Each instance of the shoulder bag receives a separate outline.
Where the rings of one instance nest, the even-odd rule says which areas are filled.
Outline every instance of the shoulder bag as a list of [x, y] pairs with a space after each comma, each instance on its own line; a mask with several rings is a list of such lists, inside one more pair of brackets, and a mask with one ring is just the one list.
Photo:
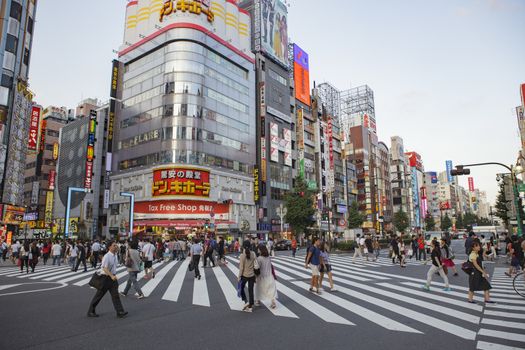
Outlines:
[[129, 250], [128, 248], [126, 255], [125, 265], [127, 268], [131, 268], [133, 265], [133, 261], [130, 256]]
[[94, 288], [98, 290], [101, 290], [103, 287], [105, 283], [107, 276], [105, 275], [101, 275], [97, 270], [92, 276], [89, 282], [89, 285]]
[[260, 270], [260, 266], [258, 261], [257, 258], [255, 258], [254, 263], [254, 274], [257, 276], [259, 276], [261, 271]]

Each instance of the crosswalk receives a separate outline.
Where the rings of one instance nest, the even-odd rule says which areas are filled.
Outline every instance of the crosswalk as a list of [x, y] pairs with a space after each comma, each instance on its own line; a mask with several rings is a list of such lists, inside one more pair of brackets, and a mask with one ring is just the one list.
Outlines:
[[[266, 301], [260, 307], [276, 317], [284, 317], [289, 319], [316, 318], [324, 322], [354, 327], [372, 324], [387, 331], [415, 334], [428, 333], [430, 329], [474, 343], [477, 349], [525, 349], [525, 322], [522, 316], [525, 312], [525, 300], [512, 290], [512, 280], [504, 275], [504, 269], [496, 267], [491, 282], [493, 286], [492, 298], [497, 304], [482, 304], [482, 294], [476, 293], [477, 304], [466, 303], [467, 287], [460, 285], [451, 285], [452, 291], [446, 292], [441, 289], [445, 285], [439, 281], [433, 282], [431, 293], [420, 289], [426, 278], [426, 269], [422, 269], [420, 278], [404, 275], [404, 269], [379, 270], [379, 266], [392, 266], [391, 260], [386, 258], [371, 262], [353, 262], [351, 255], [333, 255], [331, 259], [333, 270], [333, 279], [338, 291], [330, 292], [325, 278], [324, 285], [325, 291], [319, 295], [308, 291], [310, 271], [304, 268], [304, 257], [278, 256], [271, 259], [276, 270], [278, 298], [277, 307], [273, 310]], [[238, 258], [227, 256], [227, 266], [204, 269], [200, 269], [202, 277], [199, 281], [188, 270], [189, 260], [156, 263], [154, 267], [156, 271], [156, 278], [145, 280], [143, 271], [137, 276], [144, 294], [151, 298], [159, 298], [164, 302], [191, 304], [200, 307], [219, 307], [217, 300], [226, 300], [223, 306], [233, 311], [241, 311], [244, 304], [237, 295]], [[37, 281], [54, 282], [86, 288], [93, 272], [72, 272], [68, 266], [38, 266], [35, 273], [21, 273], [17, 267], [7, 267], [0, 269], [0, 277], [10, 278], [8, 284], [0, 286], [0, 294], [27, 281]], [[116, 269], [120, 292], [124, 289], [127, 281], [127, 271], [123, 265]], [[460, 278], [464, 281], [467, 275], [462, 274]]]

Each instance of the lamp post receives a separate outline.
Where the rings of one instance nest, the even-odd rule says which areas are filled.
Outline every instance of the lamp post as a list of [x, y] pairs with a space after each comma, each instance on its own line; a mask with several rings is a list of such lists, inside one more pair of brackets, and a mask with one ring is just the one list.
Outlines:
[[283, 206], [282, 202], [276, 210], [276, 214], [280, 217], [280, 221], [281, 235], [281, 237], [283, 232], [284, 218], [287, 213], [287, 208]]
[[91, 193], [92, 191], [91, 189], [83, 188], [72, 187], [68, 187], [68, 193], [66, 209], [65, 229], [64, 234], [64, 239], [67, 239], [69, 234], [70, 211], [71, 199], [72, 193], [75, 192], [87, 193]]
[[129, 222], [129, 233], [128, 238], [131, 239], [132, 239], [133, 233], [133, 227], [134, 219], [133, 221], [134, 211], [134, 197], [135, 197], [134, 193], [124, 192], [120, 192], [120, 196], [127, 197], [131, 198], [130, 199], [130, 204], [129, 217], [130, 215]]

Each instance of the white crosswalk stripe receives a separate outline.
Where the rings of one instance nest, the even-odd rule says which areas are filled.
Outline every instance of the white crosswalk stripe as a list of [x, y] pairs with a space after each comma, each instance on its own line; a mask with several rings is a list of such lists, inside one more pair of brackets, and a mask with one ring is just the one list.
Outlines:
[[[512, 280], [505, 276], [503, 268], [496, 268], [493, 275], [491, 297], [497, 304], [482, 304], [482, 293], [476, 293], [477, 304], [466, 303], [468, 288], [463, 285], [451, 284], [452, 291], [448, 292], [441, 290], [444, 285], [439, 278], [431, 284], [431, 293], [420, 289], [425, 280], [427, 268], [422, 268], [421, 278], [402, 275], [405, 270], [382, 256], [375, 262], [358, 261], [352, 264], [352, 257], [333, 255], [331, 259], [336, 292], [325, 291], [319, 295], [308, 291], [311, 274], [304, 266], [304, 257], [279, 256], [272, 258], [278, 279], [276, 283], [279, 296], [277, 308], [272, 310], [265, 302], [264, 312], [270, 312], [276, 317], [299, 319], [309, 314], [315, 315], [320, 321], [350, 326], [368, 323], [392, 331], [418, 334], [422, 331], [418, 326], [430, 327], [473, 342], [478, 349], [504, 350], [525, 348], [525, 322], [523, 318], [525, 307], [523, 299], [513, 291]], [[188, 270], [189, 259], [179, 262], [155, 263], [156, 277], [143, 282], [144, 272], [137, 274], [145, 296], [154, 296], [158, 294], [160, 299], [166, 302], [188, 303], [206, 307], [214, 307], [218, 292], [226, 302], [230, 310], [241, 311], [244, 303], [237, 295], [238, 258], [227, 256], [229, 263], [225, 266], [201, 270], [201, 281], [194, 279], [194, 274]], [[20, 273], [19, 267], [10, 266], [0, 270], [0, 278], [11, 278], [20, 283], [0, 285], [0, 290], [16, 287], [26, 281], [53, 282], [69, 284], [85, 288], [95, 270], [72, 272], [69, 266], [47, 266], [38, 267], [34, 274]], [[127, 281], [128, 273], [124, 265], [117, 268], [118, 288], [122, 291]], [[460, 277], [453, 277], [449, 281], [465, 281], [468, 277], [462, 273]], [[394, 266], [389, 270], [378, 270], [383, 266]], [[209, 290], [217, 281], [218, 290]], [[424, 266], [421, 262], [412, 261], [413, 265]], [[323, 286], [328, 287], [326, 277]], [[514, 346], [502, 345], [510, 342]], [[191, 293], [181, 293], [191, 289]]]

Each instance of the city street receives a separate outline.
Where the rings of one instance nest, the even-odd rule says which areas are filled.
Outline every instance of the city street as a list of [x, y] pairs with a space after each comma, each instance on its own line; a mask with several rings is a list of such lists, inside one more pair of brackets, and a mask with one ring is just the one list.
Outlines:
[[[229, 255], [227, 267], [205, 268], [200, 281], [194, 280], [192, 272], [187, 271], [188, 261], [156, 264], [156, 278], [142, 282], [146, 299], [138, 300], [131, 294], [122, 300], [129, 315], [126, 319], [116, 319], [109, 296], [105, 297], [97, 309], [101, 317], [96, 319], [86, 317], [87, 308], [94, 291], [87, 284], [92, 273], [70, 272], [69, 267], [39, 266], [33, 274], [20, 273], [15, 267], [3, 263], [0, 270], [0, 304], [5, 320], [0, 348], [19, 349], [69, 349], [74, 344], [83, 348], [106, 346], [114, 348], [136, 348], [176, 346], [180, 343], [196, 348], [210, 349], [225, 348], [244, 342], [254, 349], [289, 349], [295, 347], [338, 349], [382, 349], [387, 342], [391, 349], [510, 349], [525, 347], [524, 300], [512, 291], [511, 280], [503, 275], [505, 264], [486, 264], [493, 279], [492, 297], [497, 304], [484, 307], [480, 294], [476, 298], [479, 304], [466, 303], [467, 277], [461, 270], [456, 278], [450, 273], [452, 292], [443, 292], [441, 278], [437, 275], [429, 293], [421, 289], [429, 266], [410, 260], [406, 269], [394, 266], [383, 251], [377, 262], [367, 262], [358, 258], [354, 264], [350, 254], [331, 255], [337, 291], [330, 292], [327, 284], [321, 296], [308, 292], [309, 271], [304, 268], [304, 254], [293, 259], [287, 251], [273, 258], [278, 280], [278, 306], [274, 311], [265, 305], [256, 308], [252, 314], [239, 312], [243, 304], [236, 294], [237, 259]], [[123, 266], [117, 271], [121, 288], [127, 274]], [[456, 262], [461, 263], [464, 257], [458, 253]], [[460, 242], [456, 242], [455, 251], [461, 251]]]

